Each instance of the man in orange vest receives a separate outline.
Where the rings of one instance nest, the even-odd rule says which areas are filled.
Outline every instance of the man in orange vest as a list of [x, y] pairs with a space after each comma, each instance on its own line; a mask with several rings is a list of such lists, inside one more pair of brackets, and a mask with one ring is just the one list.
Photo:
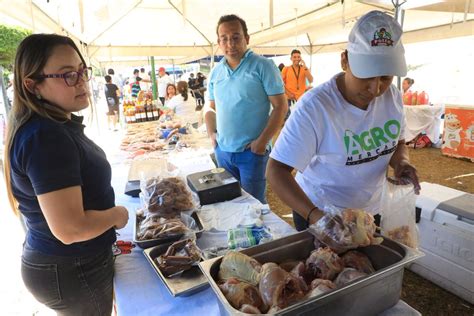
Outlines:
[[285, 87], [285, 92], [287, 96], [288, 102], [288, 106], [290, 109], [291, 104], [295, 103], [304, 93], [307, 87], [306, 84], [307, 79], [309, 83], [313, 83], [313, 77], [310, 71], [306, 66], [305, 63], [301, 57], [301, 52], [295, 48], [291, 53], [291, 57], [292, 65], [283, 68], [282, 73], [282, 77]]

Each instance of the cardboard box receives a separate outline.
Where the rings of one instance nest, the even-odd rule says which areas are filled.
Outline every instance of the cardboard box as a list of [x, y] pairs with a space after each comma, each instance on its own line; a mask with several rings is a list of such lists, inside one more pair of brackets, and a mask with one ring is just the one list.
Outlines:
[[446, 105], [445, 110], [445, 121], [443, 138], [442, 153], [445, 155], [461, 158], [467, 158], [474, 162], [474, 106], [462, 106]]
[[[422, 183], [422, 189], [420, 197], [417, 201], [417, 207], [421, 207], [421, 217], [418, 226], [420, 238], [419, 249], [425, 253], [425, 257], [419, 259], [411, 265], [409, 269], [469, 302], [474, 304], [474, 195], [437, 185]], [[433, 206], [434, 202], [439, 202], [437, 206]], [[438, 193], [444, 191], [444, 195]], [[457, 196], [453, 196], [457, 191]]]

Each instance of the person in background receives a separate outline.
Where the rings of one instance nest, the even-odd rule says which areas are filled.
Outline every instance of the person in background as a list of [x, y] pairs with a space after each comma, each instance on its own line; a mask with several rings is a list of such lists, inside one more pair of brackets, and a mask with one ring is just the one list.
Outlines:
[[111, 185], [111, 167], [104, 152], [84, 134], [83, 118], [72, 114], [87, 108], [90, 103], [89, 80], [92, 74], [74, 41], [67, 37], [54, 34], [34, 34], [25, 38], [18, 47], [15, 60], [14, 102], [9, 120], [5, 156], [5, 177], [8, 197], [12, 208], [23, 215], [27, 229], [21, 263], [21, 274], [26, 287], [38, 301], [55, 311], [59, 315], [99, 315], [110, 316], [112, 312], [114, 264], [112, 245], [116, 239], [116, 229], [124, 228], [128, 220], [128, 210], [124, 207], [115, 205], [114, 191]]
[[194, 73], [191, 73], [189, 76], [188, 82], [188, 86], [191, 90], [195, 89], [196, 81], [196, 77], [195, 79]]
[[108, 107], [107, 117], [108, 125], [109, 129], [114, 129], [112, 130], [117, 131], [117, 123], [119, 119], [120, 114], [119, 105], [119, 98], [120, 92], [117, 86], [114, 83], [113, 85], [111, 76], [107, 75], [104, 77], [106, 82], [104, 89], [106, 99]]
[[166, 88], [166, 92], [165, 101], [164, 105], [166, 106], [171, 99], [177, 94], [177, 90], [176, 86], [172, 83], [169, 83]]
[[135, 78], [131, 78], [130, 89], [130, 93], [132, 98], [137, 98], [138, 94], [141, 90], [141, 86], [140, 83], [142, 80], [143, 79], [139, 76], [139, 72], [138, 69], [135, 69], [133, 74]]
[[[293, 219], [297, 230], [303, 230], [321, 218], [326, 201], [339, 208], [359, 208], [373, 214], [379, 214], [382, 191], [388, 166], [394, 168], [394, 175], [400, 183], [412, 183], [417, 194], [420, 188], [416, 170], [410, 163], [404, 137], [405, 119], [400, 91], [392, 84], [393, 76], [404, 76], [407, 70], [402, 41], [402, 28], [392, 17], [380, 11], [371, 11], [360, 18], [350, 32], [347, 50], [341, 53], [341, 65], [343, 70], [327, 82], [307, 92], [298, 102], [295, 110], [286, 122], [273, 150], [267, 167], [267, 177], [272, 189], [283, 202], [293, 209]], [[297, 170], [296, 178], [292, 175], [293, 169]]]
[[279, 68], [280, 72], [284, 70], [282, 69], [285, 68], [285, 65], [282, 63], [281, 62], [278, 66], [278, 70]]
[[166, 107], [174, 111], [174, 113], [182, 119], [184, 124], [189, 123], [197, 129], [199, 120], [199, 114], [196, 110], [196, 100], [190, 95], [187, 82], [183, 81], [179, 81], [177, 85], [177, 94], [171, 98], [166, 105]]
[[411, 78], [407, 77], [403, 80], [402, 84], [403, 94], [408, 92], [413, 85], [415, 81]]
[[107, 72], [107, 74], [111, 76], [112, 78], [112, 83], [116, 85], [119, 89], [120, 93], [120, 98], [122, 95], [122, 87], [124, 84], [124, 83], [115, 73], [114, 69], [110, 68], [109, 68]]
[[166, 75], [165, 68], [160, 66], [159, 70], [157, 83], [158, 87], [158, 94], [162, 104], [166, 103], [165, 102], [167, 85], [170, 83], [174, 83], [171, 77], [167, 74]]
[[219, 167], [223, 167], [240, 181], [242, 188], [265, 205], [266, 201], [265, 193], [266, 185], [265, 170], [270, 150], [269, 142], [280, 126], [287, 111], [287, 102], [284, 93], [284, 88], [280, 73], [273, 61], [255, 54], [247, 47], [250, 39], [245, 20], [233, 14], [222, 16], [219, 20], [217, 26], [217, 40], [224, 57], [212, 71], [209, 77], [208, 91], [209, 95], [209, 110], [205, 115], [208, 136], [211, 140]]
[[291, 58], [292, 66], [284, 67], [281, 72], [283, 81], [285, 86], [285, 91], [288, 101], [288, 112], [287, 119], [291, 111], [291, 105], [295, 103], [306, 91], [306, 80], [311, 84], [313, 81], [313, 77], [310, 71], [306, 66], [304, 61], [301, 57], [301, 52], [295, 48], [291, 53]]
[[145, 68], [140, 68], [140, 70], [139, 76], [143, 79], [140, 82], [140, 84], [141, 90], [145, 91], [149, 91], [150, 89], [150, 85], [151, 79], [149, 75], [145, 72]]

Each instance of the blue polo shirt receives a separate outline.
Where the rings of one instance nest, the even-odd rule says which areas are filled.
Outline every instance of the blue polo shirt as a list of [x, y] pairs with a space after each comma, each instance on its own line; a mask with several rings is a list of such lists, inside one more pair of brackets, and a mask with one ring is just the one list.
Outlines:
[[26, 238], [28, 243], [32, 248], [49, 255], [66, 256], [82, 256], [98, 253], [111, 246], [116, 239], [115, 229], [110, 229], [94, 239], [69, 245], [65, 245], [54, 236], [49, 228], [39, 205], [37, 196], [46, 193], [74, 186], [81, 186], [82, 190], [83, 205], [85, 210], [103, 210], [113, 207], [115, 203], [114, 191], [111, 185], [111, 168], [102, 149], [86, 136], [83, 131], [82, 117], [72, 116], [71, 120], [61, 123], [34, 114], [17, 132], [14, 138], [10, 152], [12, 192], [19, 203], [20, 212], [24, 215], [28, 229]]
[[280, 72], [273, 61], [262, 56], [255, 54], [249, 48], [243, 57], [239, 65], [232, 71], [224, 57], [213, 70], [209, 79], [208, 91], [210, 100], [215, 102], [216, 107], [217, 141], [221, 150], [228, 152], [242, 152], [249, 143], [258, 138], [266, 126], [270, 115], [270, 101], [267, 97], [284, 93], [284, 87]]

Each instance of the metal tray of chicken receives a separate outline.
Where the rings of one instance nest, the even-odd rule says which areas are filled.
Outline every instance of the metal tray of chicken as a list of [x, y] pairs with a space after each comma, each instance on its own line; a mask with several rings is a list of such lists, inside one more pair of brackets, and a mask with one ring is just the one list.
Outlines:
[[166, 252], [168, 248], [172, 243], [167, 243], [144, 250], [143, 253], [172, 296], [189, 296], [208, 287], [209, 283], [207, 278], [201, 271], [197, 264], [190, 269], [172, 277], [165, 277], [159, 268], [155, 260], [155, 259]]
[[[422, 256], [422, 253], [384, 237], [382, 245], [374, 245], [356, 249], [369, 257], [376, 271], [368, 276], [355, 280], [344, 286], [318, 296], [310, 298], [289, 306], [277, 312], [276, 315], [365, 315], [375, 315], [395, 305], [399, 300], [401, 292], [404, 266]], [[260, 245], [243, 250], [240, 252], [252, 257], [262, 264], [269, 262], [274, 262], [278, 264], [287, 260], [305, 260], [314, 248], [313, 237], [309, 232], [304, 231]], [[208, 279], [211, 287], [218, 297], [219, 307], [222, 315], [248, 315], [233, 308], [217, 285], [217, 277], [223, 257], [218, 257], [198, 263], [201, 269]]]
[[[137, 236], [139, 229], [139, 218], [137, 214], [135, 217], [135, 221], [133, 237], [133, 242], [141, 248], [144, 249], [148, 248], [162, 244], [175, 242], [180, 239], [185, 234], [177, 234], [161, 238], [150, 239], [144, 240], [139, 240]], [[200, 238], [204, 229], [202, 224], [196, 212], [192, 212], [191, 216], [194, 220], [197, 226], [198, 230], [195, 230], [196, 238]]]

